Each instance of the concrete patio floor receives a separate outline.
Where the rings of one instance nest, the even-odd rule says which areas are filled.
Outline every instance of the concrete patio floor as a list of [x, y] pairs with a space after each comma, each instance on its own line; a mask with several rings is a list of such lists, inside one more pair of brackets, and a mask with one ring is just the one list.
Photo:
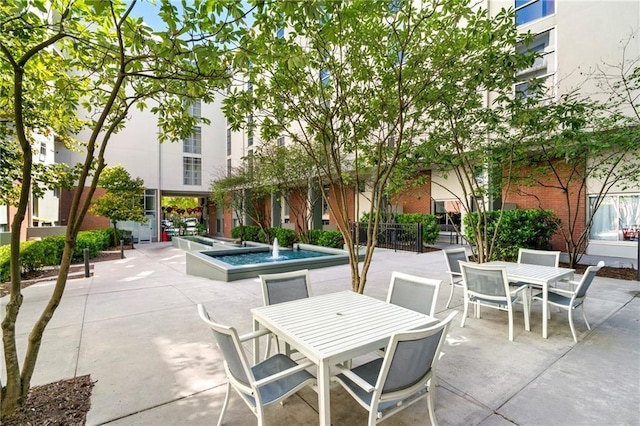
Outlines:
[[[126, 259], [96, 263], [93, 277], [69, 281], [63, 300], [46, 332], [32, 385], [38, 385], [89, 373], [95, 382], [88, 425], [183, 425], [216, 424], [224, 397], [225, 379], [221, 356], [206, 325], [198, 318], [195, 305], [202, 302], [215, 320], [234, 326], [242, 333], [252, 331], [251, 308], [262, 305], [261, 287], [257, 278], [226, 283], [185, 275], [185, 253], [165, 243], [137, 245], [135, 250], [126, 252]], [[519, 304], [514, 315], [514, 342], [508, 342], [506, 313], [485, 309], [481, 319], [469, 318], [461, 329], [462, 291], [457, 288], [451, 308], [461, 312], [454, 320], [438, 368], [439, 386], [436, 395], [436, 416], [441, 425], [569, 425], [640, 424], [640, 282], [597, 278], [588, 293], [586, 311], [593, 330], [588, 331], [578, 311], [574, 315], [578, 344], [573, 341], [565, 312], [552, 311], [548, 339], [541, 338], [541, 306], [537, 302], [532, 309], [531, 332], [525, 332]], [[384, 299], [392, 270], [445, 280], [438, 298], [437, 317], [444, 318], [450, 310], [444, 310], [449, 289], [445, 263], [441, 251], [421, 254], [377, 250], [369, 273], [365, 294]], [[318, 424], [317, 393], [307, 388], [284, 402], [267, 408], [267, 424], [309, 425]], [[24, 289], [24, 301], [18, 325], [20, 351], [24, 349], [29, 327], [48, 299], [54, 283], [48, 282]], [[365, 425], [367, 413], [344, 391], [339, 386], [331, 390], [331, 413], [333, 425]], [[310, 271], [315, 295], [350, 289], [349, 267], [345, 265]], [[224, 424], [233, 425], [256, 425], [255, 417], [234, 392]], [[425, 403], [412, 406], [382, 424], [395, 425], [430, 424]], [[0, 299], [0, 316], [4, 315], [7, 297]], [[251, 357], [251, 345], [246, 345], [247, 356]]]

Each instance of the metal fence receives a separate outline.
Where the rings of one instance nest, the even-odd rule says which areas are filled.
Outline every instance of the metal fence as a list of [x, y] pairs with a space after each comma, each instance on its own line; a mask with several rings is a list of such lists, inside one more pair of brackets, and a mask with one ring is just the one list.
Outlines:
[[[409, 224], [387, 223], [383, 223], [379, 225], [377, 236], [377, 243], [376, 247], [407, 251], [413, 251], [419, 253], [423, 253], [422, 224]], [[355, 241], [356, 237], [355, 232], [358, 232], [359, 239], [359, 243], [363, 245], [367, 243], [367, 224], [355, 223], [351, 225], [352, 235]]]

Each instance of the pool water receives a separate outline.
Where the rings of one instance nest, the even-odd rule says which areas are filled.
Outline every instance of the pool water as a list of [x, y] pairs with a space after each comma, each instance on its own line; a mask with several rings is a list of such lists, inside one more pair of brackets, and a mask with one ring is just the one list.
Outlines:
[[276, 258], [273, 257], [271, 252], [254, 252], [238, 254], [233, 254], [217, 255], [209, 253], [204, 253], [213, 258], [231, 265], [237, 266], [242, 265], [249, 265], [265, 263], [274, 263], [289, 260], [294, 260], [321, 257], [336, 256], [334, 255], [322, 252], [307, 250], [284, 250], [279, 252], [279, 256]]

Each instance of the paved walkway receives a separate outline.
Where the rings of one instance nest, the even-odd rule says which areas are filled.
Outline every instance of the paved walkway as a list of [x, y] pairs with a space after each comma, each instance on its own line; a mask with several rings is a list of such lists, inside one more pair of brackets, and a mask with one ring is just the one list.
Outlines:
[[[221, 357], [206, 326], [198, 318], [195, 305], [202, 302], [216, 320], [236, 326], [241, 333], [251, 331], [250, 309], [263, 303], [257, 278], [226, 283], [185, 275], [185, 253], [165, 243], [139, 244], [135, 250], [126, 252], [127, 259], [96, 263], [93, 277], [69, 281], [65, 296], [46, 333], [33, 382], [33, 386], [88, 373], [95, 382], [88, 425], [210, 425], [216, 422], [224, 397], [224, 374]], [[482, 319], [468, 318], [465, 328], [460, 328], [460, 315], [454, 320], [439, 368], [440, 385], [436, 397], [436, 417], [444, 425], [577, 425], [640, 424], [640, 282], [598, 278], [590, 290], [586, 310], [593, 330], [587, 330], [579, 314], [575, 315], [579, 342], [574, 344], [565, 314], [552, 311], [548, 339], [541, 338], [541, 307], [537, 303], [532, 310], [532, 332], [525, 332], [521, 315], [515, 314], [515, 342], [508, 342], [506, 313], [484, 310]], [[383, 299], [393, 270], [446, 280], [444, 260], [441, 252], [418, 254], [378, 250], [374, 256], [365, 293]], [[283, 406], [277, 404], [267, 409], [268, 424], [317, 425], [317, 394], [308, 388], [290, 398]], [[43, 283], [27, 288], [18, 325], [19, 345], [23, 350], [30, 325], [48, 299], [53, 283]], [[331, 390], [333, 425], [366, 424], [366, 412], [339, 387]], [[320, 294], [350, 289], [348, 265], [311, 271], [314, 293]], [[383, 424], [393, 425], [429, 424], [425, 404], [416, 404]], [[252, 414], [237, 395], [233, 394], [225, 424], [234, 425], [256, 424]], [[449, 286], [444, 284], [438, 299], [437, 317], [444, 318]], [[462, 311], [461, 291], [457, 288], [452, 309]], [[1, 316], [7, 298], [0, 299]]]

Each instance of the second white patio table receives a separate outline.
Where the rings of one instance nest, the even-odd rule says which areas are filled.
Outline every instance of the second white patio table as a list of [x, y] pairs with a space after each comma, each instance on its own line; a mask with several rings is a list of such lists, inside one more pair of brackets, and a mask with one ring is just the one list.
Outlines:
[[[429, 325], [437, 321], [435, 318], [370, 297], [349, 291], [345, 291], [256, 308], [252, 309], [255, 331], [262, 325], [301, 353], [318, 366], [317, 378], [318, 384], [319, 420], [320, 425], [330, 425], [330, 367], [383, 347], [393, 333]], [[260, 350], [259, 339], [254, 339], [254, 361], [258, 361]]]
[[505, 266], [509, 281], [513, 281], [528, 283], [542, 288], [543, 300], [542, 323], [542, 337], [547, 339], [548, 297], [548, 289], [550, 285], [560, 280], [567, 278], [572, 278], [575, 270], [573, 269], [536, 265], [520, 263], [497, 261], [483, 263], [488, 266]]

